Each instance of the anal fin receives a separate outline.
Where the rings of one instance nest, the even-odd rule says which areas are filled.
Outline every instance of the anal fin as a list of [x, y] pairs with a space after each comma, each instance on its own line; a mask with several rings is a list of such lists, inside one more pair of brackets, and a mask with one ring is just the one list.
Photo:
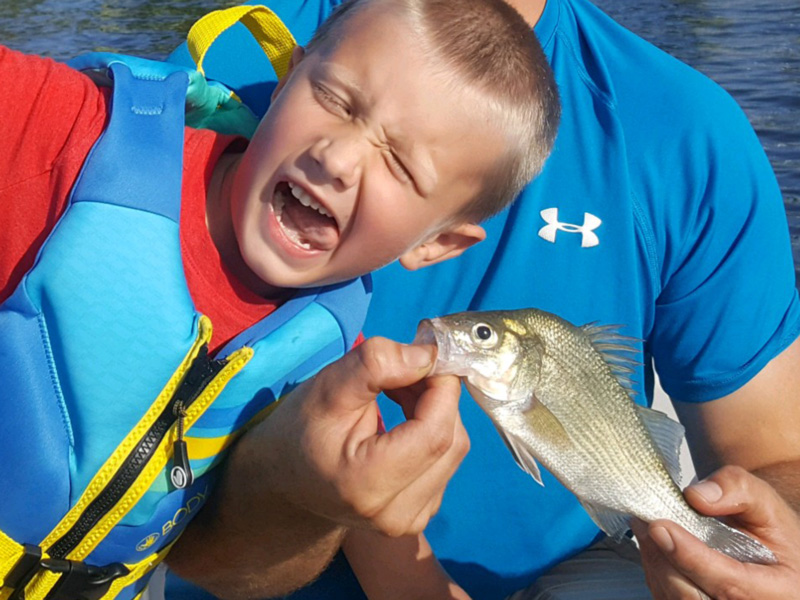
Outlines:
[[605, 507], [586, 502], [581, 500], [581, 504], [595, 523], [609, 536], [618, 541], [622, 539], [630, 528], [630, 515], [625, 514]]

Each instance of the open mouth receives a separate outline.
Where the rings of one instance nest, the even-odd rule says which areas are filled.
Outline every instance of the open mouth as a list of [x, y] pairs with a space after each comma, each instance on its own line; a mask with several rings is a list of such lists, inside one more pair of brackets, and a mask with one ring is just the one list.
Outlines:
[[326, 251], [335, 248], [339, 239], [339, 229], [336, 221], [326, 209], [300, 186], [284, 181], [277, 184], [275, 190], [273, 207], [275, 216], [283, 232], [290, 241], [305, 250]]

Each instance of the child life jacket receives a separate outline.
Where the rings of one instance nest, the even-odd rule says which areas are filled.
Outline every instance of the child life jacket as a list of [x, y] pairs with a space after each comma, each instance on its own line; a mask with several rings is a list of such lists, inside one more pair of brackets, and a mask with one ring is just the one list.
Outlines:
[[67, 208], [15, 292], [0, 307], [0, 396], [3, 408], [0, 426], [0, 599], [63, 600], [136, 597], [146, 585], [147, 577], [206, 499], [215, 465], [238, 434], [289, 389], [350, 349], [360, 331], [372, 286], [368, 277], [330, 287], [304, 290], [221, 349], [215, 358], [207, 353], [212, 324], [194, 309], [183, 273], [179, 235], [186, 74], [180, 71], [163, 78], [137, 75], [122, 63], [110, 66], [114, 82], [111, 117], [75, 185]]

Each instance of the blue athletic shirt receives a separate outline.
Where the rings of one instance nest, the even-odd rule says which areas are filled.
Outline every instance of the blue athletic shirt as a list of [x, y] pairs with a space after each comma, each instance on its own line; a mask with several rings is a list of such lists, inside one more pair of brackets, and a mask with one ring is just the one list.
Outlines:
[[[540, 176], [530, 184], [512, 207], [485, 224], [489, 238], [457, 259], [410, 274], [395, 263], [374, 274], [374, 297], [364, 332], [409, 342], [420, 319], [465, 310], [535, 307], [556, 313], [575, 323], [625, 324], [622, 333], [644, 340], [636, 387], [639, 403], [652, 401], [654, 363], [665, 391], [674, 399], [689, 402], [708, 402], [737, 390], [794, 340], [800, 328], [800, 315], [788, 231], [781, 194], [767, 158], [746, 117], [729, 95], [707, 78], [631, 33], [585, 0], [549, 0], [535, 31], [555, 72], [563, 104], [562, 122], [553, 152]], [[499, 599], [524, 586], [549, 567], [591, 544], [599, 531], [569, 492], [543, 470], [544, 488], [519, 469], [484, 413], [465, 393], [460, 407], [471, 442], [471, 450], [449, 485], [440, 511], [425, 532], [447, 571], [477, 600]], [[267, 0], [302, 44], [338, 2], [334, 0]], [[318, 582], [291, 598], [363, 598], [342, 559], [337, 561]], [[403, 417], [387, 400], [381, 404], [389, 427]]]

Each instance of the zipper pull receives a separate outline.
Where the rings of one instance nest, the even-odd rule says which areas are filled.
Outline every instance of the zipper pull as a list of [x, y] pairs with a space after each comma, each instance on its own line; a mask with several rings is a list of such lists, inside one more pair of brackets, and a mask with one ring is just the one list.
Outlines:
[[178, 417], [177, 422], [177, 439], [174, 443], [173, 454], [173, 466], [170, 472], [170, 478], [173, 485], [178, 489], [184, 489], [192, 485], [194, 478], [189, 461], [187, 444], [183, 438], [184, 420], [186, 413], [183, 402], [178, 400], [173, 409], [174, 414]]

